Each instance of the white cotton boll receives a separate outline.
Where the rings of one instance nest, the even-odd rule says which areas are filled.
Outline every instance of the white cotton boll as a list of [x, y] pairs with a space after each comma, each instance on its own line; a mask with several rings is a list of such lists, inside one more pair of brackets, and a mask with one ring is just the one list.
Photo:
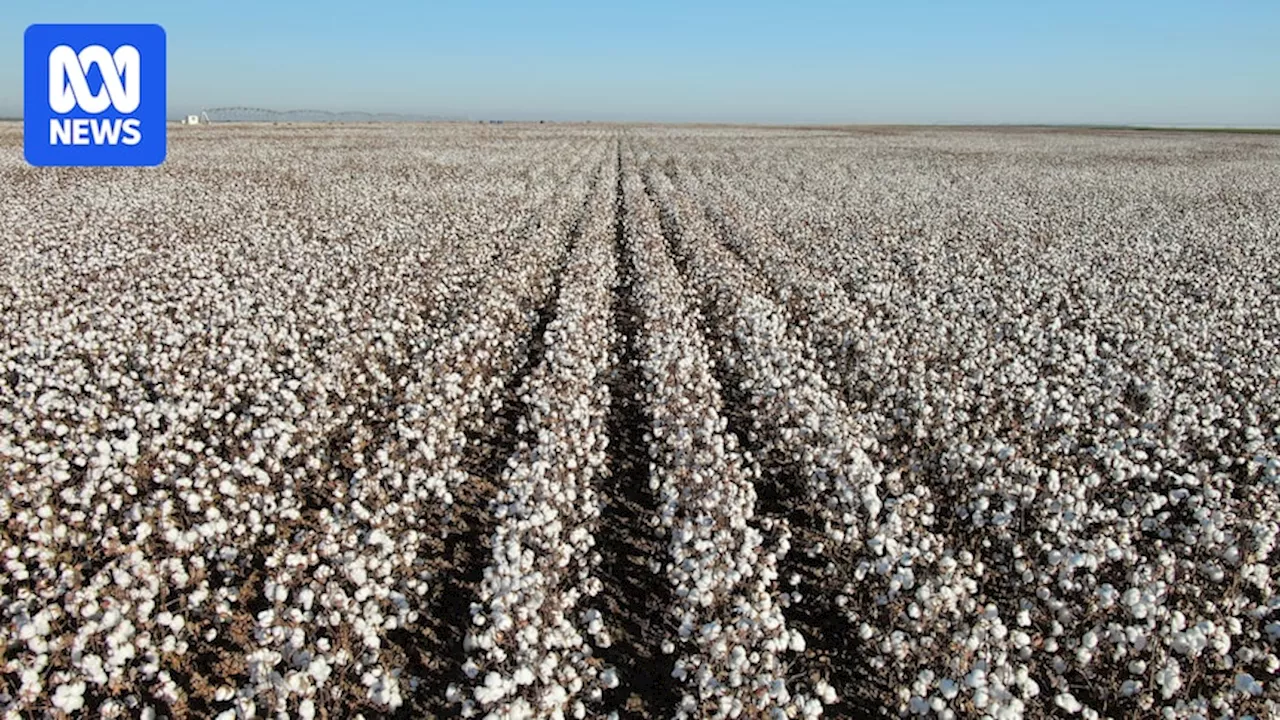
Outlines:
[[1263, 685], [1247, 673], [1240, 673], [1235, 677], [1234, 686], [1236, 690], [1251, 696], [1260, 696], [1263, 692]]
[[1096, 648], [1098, 644], [1098, 636], [1094, 631], [1090, 630], [1083, 635], [1082, 642], [1082, 646], [1087, 649], [1092, 650]]
[[331, 669], [329, 664], [324, 657], [317, 657], [311, 661], [307, 671], [315, 681], [318, 686], [323, 686], [331, 674]]
[[1126, 630], [1126, 638], [1136, 651], [1142, 651], [1147, 645], [1148, 641], [1144, 630], [1136, 627], [1131, 627]]
[[863, 503], [871, 520], [875, 521], [878, 517], [882, 508], [882, 504], [875, 485], [867, 485], [864, 489], [862, 495]]
[[1155, 677], [1155, 681], [1162, 689], [1162, 697], [1167, 700], [1177, 693], [1182, 686], [1182, 680], [1180, 676], [1180, 669], [1177, 663], [1171, 660], [1168, 665], [1158, 671]]
[[540, 702], [541, 706], [545, 708], [557, 708], [563, 705], [567, 701], [568, 694], [564, 687], [559, 684], [552, 684], [545, 691]]
[[76, 682], [59, 685], [55, 691], [52, 703], [57, 709], [69, 714], [77, 712], [84, 706], [84, 700], [85, 682]]
[[792, 630], [789, 637], [789, 649], [794, 652], [801, 653], [805, 651], [806, 647], [806, 643], [803, 634], [798, 630]]
[[974, 706], [980, 709], [986, 709], [990, 704], [990, 691], [985, 687], [980, 687], [973, 691], [972, 699]]
[[1054, 701], [1057, 706], [1069, 713], [1073, 714], [1078, 713], [1083, 709], [1083, 705], [1070, 693], [1062, 693], [1055, 696]]
[[481, 705], [490, 705], [501, 700], [504, 694], [502, 687], [490, 687], [490, 685], [480, 685], [474, 692], [476, 700]]
[[838, 696], [834, 688], [824, 680], [819, 680], [815, 686], [815, 691], [823, 703], [829, 705], [836, 703], [838, 700]]

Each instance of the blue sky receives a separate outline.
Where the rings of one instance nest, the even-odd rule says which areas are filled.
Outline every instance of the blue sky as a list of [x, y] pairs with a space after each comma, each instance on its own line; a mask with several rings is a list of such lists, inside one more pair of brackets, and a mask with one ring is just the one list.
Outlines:
[[1139, 123], [1280, 126], [1280, 0], [1009, 2], [715, 2], [568, 2], [549, 4], [491, 0], [449, 3], [402, 0], [165, 0], [2, 0], [0, 15], [0, 115], [21, 112], [22, 32], [32, 22], [158, 22], [168, 31], [170, 114], [223, 105], [399, 112], [522, 119], [793, 122], [1032, 123]]

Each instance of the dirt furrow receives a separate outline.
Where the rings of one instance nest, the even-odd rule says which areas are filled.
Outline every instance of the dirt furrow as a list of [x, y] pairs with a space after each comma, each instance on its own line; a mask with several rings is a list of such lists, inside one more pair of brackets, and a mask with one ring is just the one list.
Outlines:
[[608, 421], [610, 444], [609, 475], [602, 479], [601, 497], [605, 499], [597, 547], [602, 555], [601, 576], [604, 587], [600, 596], [615, 636], [611, 647], [600, 650], [601, 657], [619, 669], [620, 685], [606, 695], [606, 707], [617, 709], [621, 717], [644, 718], [670, 718], [680, 699], [671, 673], [673, 657], [661, 652], [662, 642], [676, 632], [670, 614], [654, 610], [669, 607], [673, 601], [670, 587], [653, 563], [664, 555], [665, 548], [649, 522], [657, 513], [658, 501], [651, 490], [647, 433], [651, 420], [640, 399], [643, 382], [640, 371], [637, 342], [642, 329], [633, 294], [634, 271], [627, 259], [624, 244], [625, 208], [622, 185], [622, 155], [619, 141], [615, 207], [614, 240], [619, 276], [614, 295], [613, 322], [615, 330], [614, 365], [609, 381], [611, 411]]
[[[759, 470], [757, 514], [789, 532], [792, 551], [780, 557], [778, 569], [784, 584], [784, 613], [789, 626], [803, 633], [808, 642], [805, 653], [793, 663], [791, 678], [811, 685], [823, 679], [835, 689], [838, 700], [825, 706], [829, 715], [842, 718], [887, 718], [888, 712], [875, 698], [885, 692], [874, 671], [865, 661], [866, 652], [842, 610], [845, 581], [825, 548], [831, 543], [820, 525], [820, 512], [803, 497], [806, 484], [794, 459], [770, 450], [762, 436], [777, 429], [764, 427], [753, 416], [747, 378], [726, 361], [724, 351], [712, 354], [711, 372], [721, 386], [728, 431], [737, 436]], [[666, 245], [688, 288], [697, 287], [687, 248], [682, 243], [678, 217], [667, 208], [649, 182], [645, 188], [657, 208]], [[730, 330], [713, 320], [722, 317], [713, 288], [703, 288], [693, 296], [702, 311], [703, 333], [719, 345], [728, 342], [724, 334]]]
[[[503, 465], [514, 452], [519, 441], [518, 426], [521, 410], [520, 393], [525, 380], [544, 358], [547, 326], [553, 321], [564, 265], [581, 235], [587, 204], [585, 200], [559, 255], [548, 293], [536, 312], [536, 318], [496, 403], [487, 411], [485, 420], [469, 432], [460, 467], [469, 477], [454, 490], [455, 497], [449, 522], [438, 541], [437, 556], [445, 565], [433, 588], [418, 636], [411, 642], [409, 673], [426, 678], [403, 709], [412, 717], [446, 717], [456, 714], [456, 707], [448, 696], [449, 685], [465, 687], [468, 681], [461, 667], [466, 661], [464, 642], [473, 603], [490, 557], [489, 544], [494, 524], [491, 503], [499, 491], [497, 483]], [[593, 183], [599, 180], [599, 172], [593, 173]]]

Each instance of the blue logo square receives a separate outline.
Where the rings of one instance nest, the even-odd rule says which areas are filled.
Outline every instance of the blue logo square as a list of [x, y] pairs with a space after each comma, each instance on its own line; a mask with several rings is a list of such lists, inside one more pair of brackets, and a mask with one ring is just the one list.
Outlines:
[[153, 24], [36, 24], [28, 27], [24, 37], [24, 154], [29, 163], [36, 166], [155, 166], [164, 161], [166, 150], [166, 34], [161, 26]]

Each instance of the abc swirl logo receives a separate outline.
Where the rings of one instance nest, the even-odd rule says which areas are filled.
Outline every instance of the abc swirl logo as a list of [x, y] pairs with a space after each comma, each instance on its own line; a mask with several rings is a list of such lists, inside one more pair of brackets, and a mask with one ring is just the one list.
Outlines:
[[27, 29], [24, 45], [24, 153], [32, 165], [97, 166], [158, 165], [166, 153], [165, 122], [165, 33], [159, 25], [33, 25]]

